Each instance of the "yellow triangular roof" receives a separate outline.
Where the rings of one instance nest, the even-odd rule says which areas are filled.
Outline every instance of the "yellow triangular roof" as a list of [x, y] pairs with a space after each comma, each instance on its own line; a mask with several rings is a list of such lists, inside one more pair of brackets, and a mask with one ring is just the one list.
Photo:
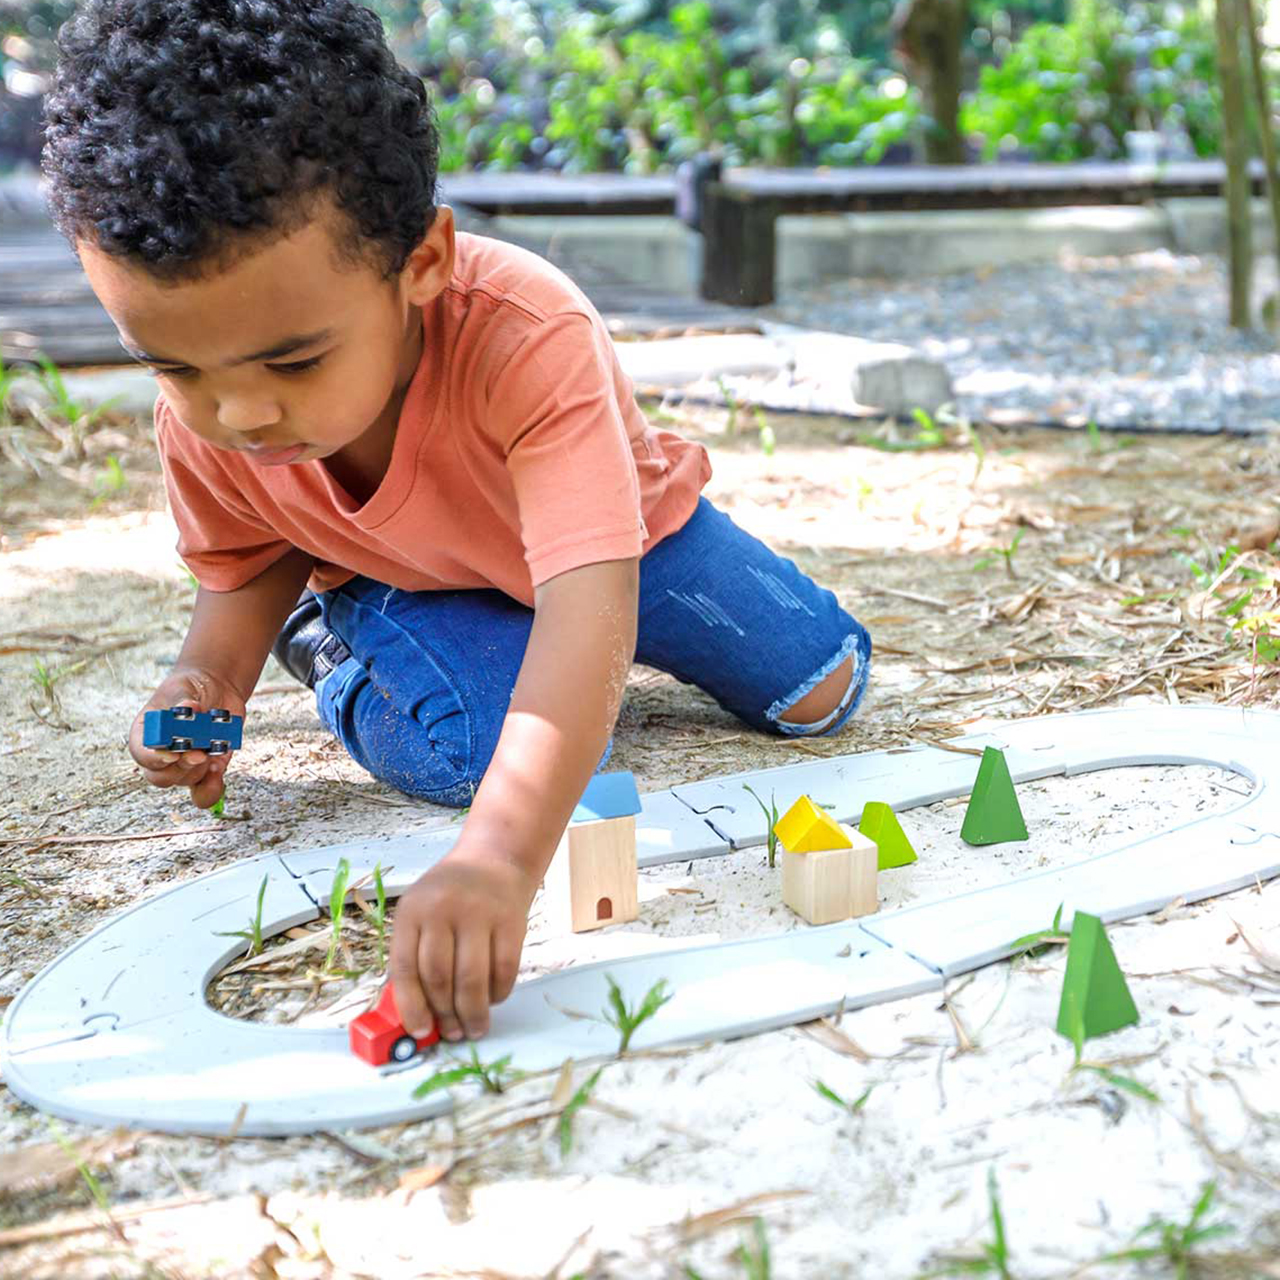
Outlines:
[[836, 821], [826, 812], [818, 807], [808, 796], [802, 795], [775, 824], [774, 833], [787, 852], [802, 853], [851, 848], [852, 842]]

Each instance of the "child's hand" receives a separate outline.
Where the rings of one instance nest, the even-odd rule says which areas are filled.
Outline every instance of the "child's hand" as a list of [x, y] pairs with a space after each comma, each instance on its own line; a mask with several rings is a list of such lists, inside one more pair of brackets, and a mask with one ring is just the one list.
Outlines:
[[206, 671], [185, 670], [172, 673], [158, 688], [134, 721], [129, 737], [129, 751], [150, 784], [160, 787], [188, 786], [194, 804], [203, 810], [212, 807], [223, 794], [223, 775], [233, 753], [211, 756], [203, 751], [172, 752], [143, 746], [143, 730], [145, 711], [179, 706], [190, 706], [201, 712], [223, 707], [234, 714], [245, 715], [245, 701], [237, 691], [221, 677]]
[[388, 966], [398, 1008], [407, 1031], [421, 1038], [437, 1021], [444, 1040], [477, 1039], [489, 1030], [489, 1004], [503, 1001], [515, 984], [530, 906], [538, 886], [524, 867], [489, 849], [471, 850], [461, 845], [405, 892], [397, 905]]

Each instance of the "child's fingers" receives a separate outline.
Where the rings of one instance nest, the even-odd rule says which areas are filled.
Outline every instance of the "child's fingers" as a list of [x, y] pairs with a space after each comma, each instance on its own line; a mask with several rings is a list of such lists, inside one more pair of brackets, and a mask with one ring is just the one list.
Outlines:
[[393, 987], [397, 1010], [406, 1029], [417, 1038], [422, 1038], [429, 1034], [435, 1022], [420, 980], [418, 966], [418, 946], [420, 931], [407, 920], [398, 919], [393, 930], [389, 956], [388, 971]]
[[454, 1041], [461, 1039], [464, 1033], [455, 1011], [454, 993], [455, 938], [451, 929], [444, 927], [434, 927], [421, 932], [418, 943], [418, 968], [426, 996], [444, 1039]]
[[454, 1008], [468, 1039], [478, 1039], [487, 1032], [489, 1019], [490, 961], [491, 952], [488, 928], [473, 927], [457, 935], [455, 943]]
[[201, 778], [190, 786], [192, 802], [199, 808], [204, 809], [211, 808], [221, 797], [224, 790], [222, 771], [210, 767]]
[[510, 994], [517, 979], [523, 940], [522, 936], [498, 929], [493, 933], [491, 954], [489, 1004], [502, 1003]]
[[149, 767], [139, 761], [141, 770], [149, 783], [158, 787], [191, 786], [199, 780], [209, 768], [206, 762], [194, 764], [178, 754], [172, 761], [167, 761], [164, 755], [156, 754], [156, 767]]

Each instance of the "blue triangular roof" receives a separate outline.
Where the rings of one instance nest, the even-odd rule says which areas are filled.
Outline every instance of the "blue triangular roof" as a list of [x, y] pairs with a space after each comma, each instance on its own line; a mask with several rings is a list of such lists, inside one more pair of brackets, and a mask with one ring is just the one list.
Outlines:
[[634, 776], [629, 772], [614, 772], [606, 774], [597, 774], [590, 781], [573, 813], [571, 821], [582, 822], [616, 818], [636, 814], [642, 810]]

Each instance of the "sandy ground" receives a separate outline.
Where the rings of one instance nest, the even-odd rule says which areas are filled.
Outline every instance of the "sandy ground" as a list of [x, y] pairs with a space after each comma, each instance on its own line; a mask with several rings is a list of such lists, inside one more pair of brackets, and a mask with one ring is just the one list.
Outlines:
[[[1175, 1276], [1179, 1234], [1207, 1184], [1214, 1197], [1197, 1225], [1224, 1229], [1188, 1246], [1200, 1276], [1280, 1277], [1280, 923], [1274, 884], [1112, 929], [1143, 1021], [1087, 1048], [1092, 1067], [1072, 1072], [1072, 1048], [1053, 1033], [1064, 957], [1059, 947], [952, 982], [943, 1001], [932, 995], [728, 1044], [631, 1057], [605, 1065], [562, 1151], [557, 1118], [592, 1068], [515, 1083], [500, 1097], [461, 1095], [453, 1117], [366, 1134], [232, 1141], [112, 1134], [49, 1121], [0, 1088], [0, 1276], [906, 1277], [927, 1274]], [[835, 740], [796, 744], [756, 737], [696, 692], [637, 668], [619, 724], [613, 764], [636, 772], [642, 789], [810, 757], [944, 738], [975, 718], [1141, 701], [1226, 700], [1280, 708], [1280, 664], [1254, 663], [1186, 564], [1217, 565], [1222, 547], [1276, 521], [1280, 450], [1274, 442], [1150, 438], [1128, 444], [1047, 433], [961, 433], [942, 448], [897, 453], [862, 440], [868, 428], [834, 420], [776, 417], [773, 455], [742, 425], [730, 436], [724, 414], [674, 412], [676, 426], [709, 442], [717, 465], [710, 496], [833, 588], [871, 628], [878, 644], [875, 684], [856, 723]], [[177, 652], [190, 599], [144, 430], [118, 420], [36, 478], [9, 459], [0, 466], [0, 1007], [67, 944], [135, 898], [268, 847], [298, 848], [452, 820], [369, 780], [321, 730], [307, 694], [270, 666], [255, 699], [222, 822], [142, 785], [122, 748], [129, 721]], [[1048, 781], [1022, 788], [1030, 842], [974, 851], [957, 840], [963, 809], [952, 802], [903, 815], [921, 861], [882, 878], [885, 906], [940, 896], [1123, 844], [1165, 824], [1238, 804], [1248, 784], [1210, 769], [1148, 768]], [[536, 910], [524, 959], [528, 975], [588, 957], [800, 927], [778, 903], [777, 878], [756, 850], [643, 874], [641, 920], [578, 939], [552, 935]], [[359, 987], [304, 1015], [309, 1021], [347, 1017]], [[994, 1243], [992, 1184], [1007, 1237], [1007, 1261]], [[818, 1094], [816, 1080], [847, 1100], [867, 1099], [853, 1112]], [[1155, 1259], [1105, 1259], [1164, 1241]]]

